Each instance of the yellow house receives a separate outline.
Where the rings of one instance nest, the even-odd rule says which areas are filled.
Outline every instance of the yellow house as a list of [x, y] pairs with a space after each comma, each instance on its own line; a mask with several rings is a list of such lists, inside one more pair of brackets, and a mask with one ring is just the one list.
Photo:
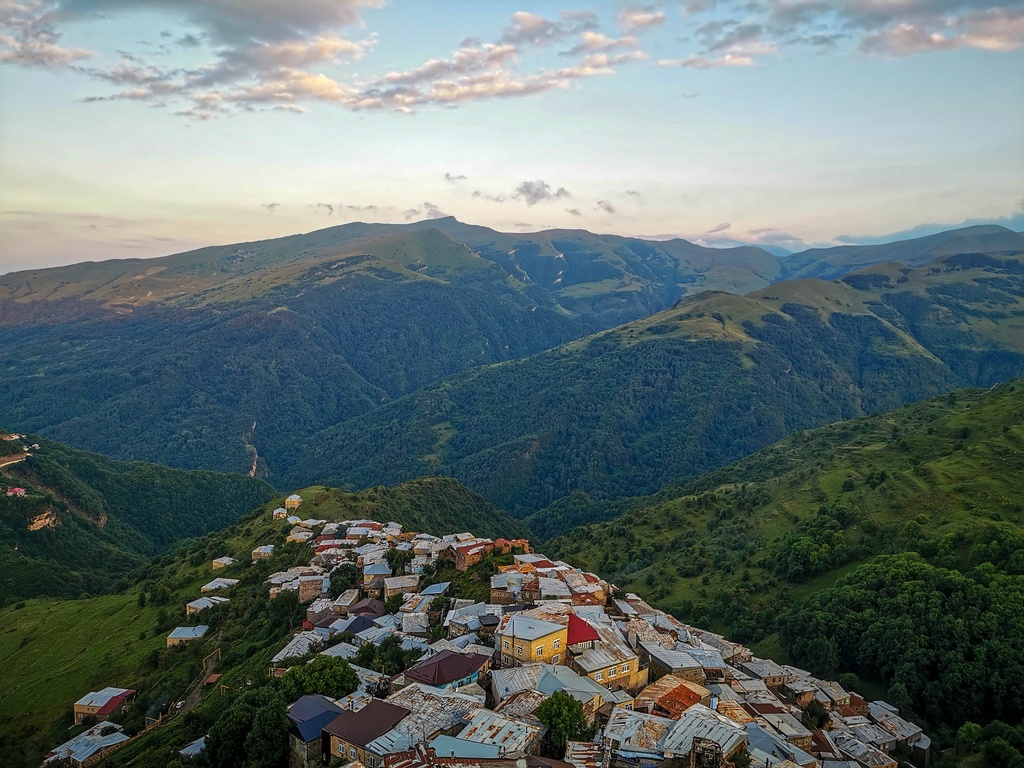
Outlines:
[[625, 690], [633, 694], [648, 683], [648, 669], [641, 667], [639, 659], [622, 638], [613, 626], [600, 626], [590, 628], [596, 638], [592, 640], [588, 639], [570, 646], [569, 666], [578, 673], [586, 676], [612, 690]]
[[301, 497], [296, 494], [291, 494], [285, 501], [285, 509], [290, 511], [297, 509], [301, 505], [302, 501]]
[[512, 614], [504, 617], [495, 633], [496, 647], [500, 649], [502, 664], [506, 667], [535, 663], [560, 664], [565, 662], [567, 645], [567, 626], [520, 615]]

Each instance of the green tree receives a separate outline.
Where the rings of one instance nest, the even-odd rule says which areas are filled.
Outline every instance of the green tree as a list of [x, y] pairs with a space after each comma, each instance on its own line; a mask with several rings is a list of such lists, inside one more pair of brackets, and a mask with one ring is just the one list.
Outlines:
[[553, 695], [539, 706], [535, 711], [535, 715], [548, 729], [547, 738], [550, 756], [560, 759], [565, 755], [566, 742], [589, 739], [593, 733], [593, 728], [585, 717], [582, 704], [571, 696], [561, 691], [556, 691]]
[[279, 692], [268, 685], [244, 692], [230, 705], [224, 715], [216, 721], [210, 730], [204, 752], [211, 768], [272, 768], [284, 763], [287, 753], [287, 732], [289, 725], [287, 718], [285, 700]]
[[956, 739], [957, 751], [969, 754], [975, 751], [982, 736], [982, 730], [980, 725], [971, 721], [967, 721], [957, 731]]
[[330, 656], [318, 655], [309, 663], [291, 667], [280, 680], [280, 690], [286, 702], [292, 702], [306, 694], [318, 693], [333, 698], [342, 698], [358, 689], [359, 679], [346, 660]]

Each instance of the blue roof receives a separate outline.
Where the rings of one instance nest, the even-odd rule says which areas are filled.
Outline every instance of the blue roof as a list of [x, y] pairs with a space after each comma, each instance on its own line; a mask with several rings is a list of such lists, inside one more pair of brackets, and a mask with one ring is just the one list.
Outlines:
[[498, 745], [481, 743], [445, 735], [441, 735], [429, 742], [429, 746], [435, 749], [438, 758], [447, 757], [478, 759], [496, 758], [500, 756], [501, 749]]
[[422, 590], [420, 594], [427, 596], [442, 595], [447, 590], [451, 583], [452, 582], [445, 582], [432, 585]]
[[342, 708], [335, 704], [325, 696], [317, 694], [304, 695], [289, 707], [288, 716], [293, 726], [303, 742], [309, 742], [319, 737], [323, 728], [337, 717], [342, 712]]

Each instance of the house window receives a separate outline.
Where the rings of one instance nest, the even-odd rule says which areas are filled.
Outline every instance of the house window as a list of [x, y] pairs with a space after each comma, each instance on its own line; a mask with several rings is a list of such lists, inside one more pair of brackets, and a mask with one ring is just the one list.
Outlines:
[[516, 654], [520, 656], [524, 655], [523, 654], [523, 646], [521, 645], [517, 645], [516, 648]]
[[560, 646], [560, 640], [557, 639], [553, 641], [553, 649], [555, 650], [559, 650]]
[[537, 646], [535, 650], [536, 657], [537, 656], [542, 656], [543, 652], [543, 646]]
[[356, 751], [355, 748], [350, 746], [349, 749], [349, 755], [350, 759], [355, 759], [356, 755]]
[[621, 672], [625, 674], [630, 672], [630, 663], [626, 663], [621, 666]]
[[610, 678], [615, 676], [616, 672], [616, 668], [615, 667], [611, 667], [608, 671], [608, 675]]
[[600, 681], [602, 681], [604, 677], [604, 673], [602, 672], [597, 672], [595, 676], [595, 680]]
[[560, 661], [560, 656], [559, 654], [555, 654], [552, 659], [552, 663], [557, 665]]
[[503, 643], [503, 650], [508, 650], [510, 646], [509, 640], [505, 640]]

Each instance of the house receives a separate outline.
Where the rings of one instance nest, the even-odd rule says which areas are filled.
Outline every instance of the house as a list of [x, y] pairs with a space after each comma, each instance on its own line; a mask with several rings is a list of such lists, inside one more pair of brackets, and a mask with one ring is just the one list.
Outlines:
[[384, 599], [386, 600], [392, 597], [416, 591], [419, 585], [420, 575], [412, 574], [414, 575], [407, 575], [388, 577], [384, 578]]
[[361, 615], [370, 615], [374, 617], [384, 616], [385, 612], [385, 606], [382, 601], [368, 598], [351, 605], [348, 610], [348, 616]]
[[388, 702], [409, 710], [412, 714], [402, 725], [409, 733], [414, 734], [417, 741], [427, 741], [441, 734], [456, 735], [461, 731], [473, 712], [484, 707], [486, 700], [486, 693], [473, 683], [456, 691], [442, 690], [414, 682], [387, 697]]
[[494, 547], [493, 542], [487, 541], [454, 547], [454, 559], [456, 570], [463, 572], [482, 561], [484, 557], [492, 552]]
[[216, 571], [222, 569], [229, 567], [237, 561], [233, 557], [225, 556], [212, 560], [212, 570]]
[[229, 602], [228, 598], [217, 596], [209, 596], [207, 597], [202, 597], [193, 601], [186, 603], [186, 617], [191, 617], [199, 613], [204, 610]]
[[91, 764], [96, 762], [102, 754], [114, 747], [129, 740], [128, 734], [123, 733], [122, 726], [108, 722], [103, 722], [91, 727], [74, 738], [53, 749], [44, 756], [43, 765], [54, 762], [61, 761], [76, 767], [84, 767], [87, 763]]
[[324, 727], [334, 720], [343, 710], [340, 706], [325, 696], [317, 694], [303, 696], [288, 707], [287, 714], [289, 722], [289, 768], [320, 768], [324, 762], [323, 743], [322, 734]]
[[307, 603], [321, 597], [330, 587], [330, 578], [321, 574], [308, 574], [306, 575], [301, 575], [298, 580], [298, 599], [300, 603]]
[[273, 543], [268, 545], [264, 545], [256, 548], [252, 551], [252, 560], [268, 559], [273, 556], [274, 547]]
[[630, 698], [621, 693], [613, 693], [588, 677], [581, 676], [567, 667], [559, 665], [543, 664], [532, 664], [524, 666], [497, 670], [491, 672], [491, 690], [494, 702], [501, 703], [518, 693], [525, 691], [535, 691], [547, 696], [557, 691], [561, 691], [574, 698], [583, 705], [584, 714], [591, 723], [596, 720], [600, 709], [607, 703], [628, 703]]
[[332, 612], [343, 616], [348, 615], [350, 608], [359, 601], [359, 591], [356, 589], [350, 589], [342, 593], [332, 604]]
[[301, 497], [295, 493], [286, 498], [284, 506], [287, 511], [292, 511], [297, 509], [301, 505], [302, 501]]
[[363, 577], [364, 587], [369, 586], [373, 581], [392, 576], [392, 570], [386, 563], [381, 562], [363, 566]]
[[472, 713], [469, 724], [458, 734], [457, 738], [469, 741], [498, 746], [509, 752], [539, 753], [541, 727], [519, 720], [510, 719], [501, 714], [485, 709], [481, 709]]
[[108, 687], [98, 691], [89, 693], [75, 703], [73, 708], [75, 725], [81, 725], [85, 717], [93, 717], [98, 721], [105, 721], [114, 713], [125, 711], [129, 703], [137, 694], [136, 690]]
[[[324, 742], [329, 756], [346, 761], [357, 761], [370, 768], [378, 768], [383, 765], [383, 756], [394, 750], [383, 746], [380, 740], [397, 727], [410, 713], [409, 709], [374, 698], [368, 705], [356, 711], [348, 710], [342, 712], [323, 729]], [[409, 743], [399, 749], [408, 749]]]
[[676, 720], [688, 709], [696, 704], [710, 705], [711, 691], [698, 684], [670, 675], [666, 675], [647, 687], [635, 697], [632, 709]]
[[503, 617], [495, 633], [495, 647], [500, 650], [502, 665], [507, 666], [517, 666], [529, 663], [542, 663], [559, 664], [565, 659], [567, 640], [567, 627], [557, 623], [515, 614], [511, 614]]
[[178, 627], [171, 631], [167, 638], [166, 644], [168, 648], [183, 644], [203, 637], [208, 632], [209, 627], [205, 625], [199, 625], [192, 627]]
[[279, 507], [273, 511], [272, 515], [272, 519], [279, 520], [286, 519], [288, 516], [287, 510], [283, 507]]
[[10, 487], [5, 494], [9, 497], [25, 497], [26, 493], [25, 489], [21, 487]]
[[419, 662], [405, 671], [405, 675], [408, 680], [439, 688], [450, 686], [458, 688], [478, 681], [481, 673], [487, 669], [490, 660], [488, 656], [473, 653], [465, 654], [445, 650], [423, 661]]
[[315, 632], [309, 631], [302, 631], [295, 634], [283, 648], [271, 659], [270, 676], [281, 677], [287, 670], [282, 663], [289, 659], [304, 656], [323, 647], [323, 638]]
[[201, 587], [199, 591], [206, 593], [224, 589], [229, 589], [235, 586], [239, 583], [239, 579], [221, 578], [216, 578]]
[[658, 676], [669, 675], [701, 684], [706, 683], [701, 663], [690, 654], [685, 646], [677, 645], [672, 648], [667, 647], [661, 642], [654, 640], [639, 640], [637, 646], [641, 660], [649, 665], [650, 673]]
[[738, 667], [755, 678], [763, 680], [769, 688], [779, 688], [792, 679], [785, 669], [770, 659], [760, 659], [755, 657], [748, 661], [739, 663]]
[[420, 595], [434, 597], [443, 596], [447, 591], [451, 584], [451, 582], [442, 582], [425, 587], [420, 593]]
[[[613, 625], [602, 625], [595, 629], [590, 627], [598, 637], [598, 641], [570, 644], [569, 664], [571, 668], [613, 690], [621, 689], [633, 691], [647, 683], [647, 669], [641, 669], [639, 659], [625, 642]], [[570, 615], [569, 621], [571, 627], [576, 622], [587, 623], [574, 615]]]

